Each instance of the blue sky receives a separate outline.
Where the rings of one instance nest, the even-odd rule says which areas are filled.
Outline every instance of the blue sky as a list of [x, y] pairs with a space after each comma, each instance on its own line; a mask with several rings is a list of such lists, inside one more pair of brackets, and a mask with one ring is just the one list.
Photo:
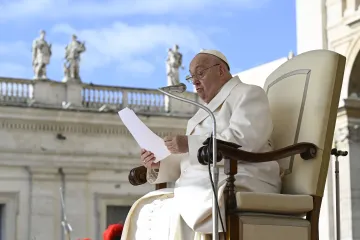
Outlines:
[[48, 70], [48, 77], [61, 82], [63, 75], [62, 65], [64, 54], [64, 48], [69, 41], [73, 33], [77, 34], [80, 41], [86, 41], [87, 51], [82, 57], [81, 74], [83, 82], [91, 82], [97, 84], [152, 88], [166, 85], [165, 62], [168, 48], [178, 44], [183, 55], [185, 69], [180, 72], [182, 80], [188, 72], [188, 65], [193, 56], [202, 48], [213, 48], [221, 51], [227, 56], [234, 74], [247, 69], [288, 55], [289, 50], [296, 51], [295, 1], [283, 0], [129, 0], [0, 0], [0, 76], [9, 77], [32, 78], [33, 74], [31, 64], [31, 41], [37, 37], [41, 28], [47, 31], [46, 39], [53, 45], [53, 55]]

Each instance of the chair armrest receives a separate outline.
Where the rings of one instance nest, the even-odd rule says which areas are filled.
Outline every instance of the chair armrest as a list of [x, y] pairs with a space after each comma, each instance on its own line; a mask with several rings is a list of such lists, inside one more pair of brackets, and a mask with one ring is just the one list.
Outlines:
[[134, 186], [136, 186], [144, 184], [147, 182], [147, 171], [146, 167], [142, 166], [138, 166], [140, 167], [132, 168], [134, 169], [130, 170], [128, 177], [129, 182]]
[[[292, 145], [273, 151], [260, 153], [256, 153], [244, 151], [237, 148], [228, 144], [224, 144], [217, 141], [218, 154], [220, 154], [221, 158], [225, 158], [224, 163], [224, 173], [228, 176], [227, 179], [226, 187], [224, 191], [224, 195], [226, 207], [226, 212], [228, 214], [236, 210], [237, 206], [235, 194], [235, 177], [234, 177], [237, 173], [237, 168], [238, 166], [237, 161], [251, 162], [254, 163], [267, 162], [274, 161], [293, 156], [299, 154], [304, 160], [308, 160], [312, 159], [316, 157], [317, 149], [316, 145], [312, 143], [307, 143], [305, 142]], [[207, 153], [212, 151], [208, 149], [203, 152]], [[205, 144], [205, 148], [209, 148], [209, 143], [207, 147]], [[207, 154], [201, 154], [204, 156]], [[200, 147], [199, 151], [202, 149]]]
[[236, 161], [254, 162], [255, 163], [266, 162], [278, 160], [299, 154], [305, 160], [309, 160], [315, 158], [317, 152], [317, 148], [315, 144], [303, 142], [304, 143], [299, 143], [282, 148], [274, 151], [259, 153], [248, 152], [232, 147], [227, 144], [217, 143], [218, 150], [222, 155], [224, 157], [231, 160]]

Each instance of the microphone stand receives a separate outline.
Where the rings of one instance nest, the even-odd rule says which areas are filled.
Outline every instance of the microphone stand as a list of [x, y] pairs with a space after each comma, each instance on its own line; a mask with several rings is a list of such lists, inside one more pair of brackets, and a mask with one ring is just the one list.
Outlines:
[[331, 151], [331, 155], [335, 156], [335, 185], [336, 205], [336, 239], [339, 240], [341, 239], [341, 230], [340, 211], [340, 191], [339, 172], [339, 163], [338, 158], [341, 156], [347, 156], [348, 154], [348, 152], [346, 151], [342, 151], [337, 149], [337, 144], [335, 141], [335, 149], [334, 147]]
[[62, 227], [63, 225], [64, 232], [66, 239], [67, 240], [71, 240], [71, 236], [72, 228], [70, 224], [67, 221], [66, 215], [65, 206], [63, 195], [62, 188], [60, 188], [61, 203], [63, 219], [61, 223]]
[[213, 155], [212, 172], [212, 176], [215, 190], [213, 195], [212, 208], [213, 232], [212, 237], [213, 240], [219, 240], [218, 221], [217, 201], [218, 195], [218, 185], [219, 173], [219, 169], [217, 165], [217, 151], [216, 130], [216, 122], [215, 117], [211, 110], [203, 105], [197, 102], [184, 98], [175, 95], [160, 88], [158, 90], [166, 95], [167, 95], [181, 101], [186, 102], [190, 104], [195, 105], [200, 108], [204, 110], [208, 113], [212, 120], [212, 147]]

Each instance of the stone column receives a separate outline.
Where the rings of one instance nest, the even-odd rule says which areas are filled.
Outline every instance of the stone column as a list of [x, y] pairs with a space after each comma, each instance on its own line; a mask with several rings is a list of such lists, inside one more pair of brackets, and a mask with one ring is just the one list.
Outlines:
[[88, 184], [87, 177], [88, 173], [87, 170], [80, 169], [76, 169], [64, 168], [63, 171], [65, 181], [64, 186], [64, 198], [66, 206], [66, 212], [67, 218], [69, 222], [73, 229], [72, 235], [72, 239], [76, 239], [90, 237], [90, 229], [87, 227], [90, 226], [93, 220], [93, 212], [89, 212], [89, 204]]
[[65, 83], [66, 85], [66, 102], [69, 103], [70, 103], [75, 106], [82, 106], [82, 84], [78, 82], [73, 81], [69, 81]]
[[34, 101], [38, 104], [43, 105], [61, 105], [64, 100], [65, 102], [65, 95], [64, 88], [62, 84], [58, 82], [49, 80], [37, 80], [33, 82], [33, 89], [30, 90], [33, 96]]
[[[344, 157], [339, 157], [339, 170], [340, 192], [340, 212], [341, 234], [341, 239], [360, 239], [360, 230], [358, 227], [360, 224], [360, 174], [359, 176], [360, 168], [360, 163], [359, 159], [360, 153], [360, 99], [345, 99], [345, 106], [339, 110], [337, 122], [337, 129], [335, 133], [334, 140], [336, 142], [337, 148], [344, 151], [348, 151], [348, 156]], [[335, 181], [334, 183], [334, 198], [335, 200]]]
[[165, 110], [166, 112], [170, 112], [172, 111], [172, 107], [171, 107], [173, 99], [166, 95], [165, 94], [164, 102], [165, 106]]
[[327, 179], [324, 191], [321, 207], [319, 223], [319, 239], [322, 240], [336, 240], [335, 235], [336, 237], [335, 233], [336, 229], [334, 224], [335, 224], [334, 214], [335, 210], [335, 201], [334, 203], [335, 198], [333, 195], [334, 186], [333, 181], [334, 183], [334, 175], [333, 162], [331, 158], [330, 161]]
[[360, 1], [360, 0], [346, 0], [346, 9], [344, 14], [345, 16], [349, 16], [353, 14], [359, 9]]
[[317, 49], [328, 49], [327, 42], [326, 25], [327, 23], [325, 18], [326, 14], [325, 1], [321, 0], [296, 0], [296, 17], [297, 45], [297, 54], [300, 54], [309, 51]]
[[[360, 178], [359, 174], [360, 170], [360, 163], [359, 159], [360, 153], [360, 138], [359, 119], [357, 119], [357, 124], [353, 118], [352, 120], [349, 121], [348, 128], [348, 138], [344, 142], [344, 148], [349, 152], [348, 157], [340, 160], [340, 166], [343, 165], [343, 167], [340, 167], [340, 187], [344, 189], [340, 189], [340, 195], [341, 193], [340, 202], [341, 208], [344, 208], [346, 211], [341, 210], [342, 226], [341, 224], [342, 237], [346, 238], [348, 232], [352, 232], [352, 236], [347, 236], [352, 239], [360, 239], [360, 229], [357, 227], [360, 226]], [[347, 169], [342, 169], [345, 167]]]
[[[195, 114], [196, 110], [197, 112], [198, 107], [192, 104], [187, 103], [176, 99], [174, 98], [169, 98], [167, 103], [169, 108], [169, 111], [173, 114], [185, 114], [183, 115], [191, 114]], [[187, 99], [204, 104], [201, 99], [197, 96], [197, 94], [190, 92], [185, 92], [178, 96], [180, 96]]]
[[30, 192], [31, 196], [31, 237], [37, 240], [46, 240], [50, 239], [55, 240], [60, 240], [61, 234], [61, 221], [59, 192], [60, 184], [58, 170], [55, 168], [30, 168], [30, 172], [32, 176], [32, 192]]

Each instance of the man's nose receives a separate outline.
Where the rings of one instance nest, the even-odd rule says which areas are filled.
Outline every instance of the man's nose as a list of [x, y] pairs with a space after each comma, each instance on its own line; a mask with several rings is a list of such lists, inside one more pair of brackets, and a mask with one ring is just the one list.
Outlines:
[[197, 78], [193, 78], [193, 85], [197, 86], [200, 85], [200, 82]]

